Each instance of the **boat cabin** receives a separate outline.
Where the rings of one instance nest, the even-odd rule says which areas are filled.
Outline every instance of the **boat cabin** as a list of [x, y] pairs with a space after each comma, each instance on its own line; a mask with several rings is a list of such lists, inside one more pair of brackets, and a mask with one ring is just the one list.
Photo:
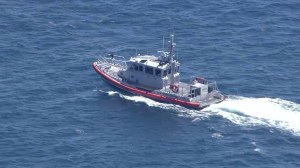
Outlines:
[[[171, 77], [172, 64], [164, 61], [163, 58], [165, 57], [159, 57], [148, 55], [142, 55], [144, 56], [140, 56], [132, 57], [127, 63], [127, 69], [119, 72], [118, 75], [124, 81], [131, 84], [138, 85], [138, 87], [149, 90], [161, 89], [170, 85], [172, 76]], [[173, 71], [174, 76], [173, 79], [174, 83], [179, 83], [179, 66], [180, 64], [176, 61], [174, 65], [174, 73]]]

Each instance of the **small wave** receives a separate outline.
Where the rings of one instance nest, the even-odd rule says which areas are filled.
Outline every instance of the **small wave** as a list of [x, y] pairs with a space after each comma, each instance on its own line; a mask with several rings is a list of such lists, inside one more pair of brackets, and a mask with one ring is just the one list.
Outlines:
[[257, 146], [256, 142], [251, 142], [251, 143], [255, 148], [253, 151], [257, 152], [262, 154], [262, 150]]
[[267, 126], [276, 128], [282, 130], [288, 131], [295, 135], [300, 136], [300, 105], [292, 102], [280, 99], [264, 98], [250, 98], [238, 96], [231, 96], [225, 101], [218, 104], [215, 104], [202, 110], [197, 110], [189, 109], [176, 105], [158, 102], [148, 98], [142, 96], [130, 95], [125, 95], [115, 91], [98, 91], [108, 94], [109, 96], [113, 96], [117, 95], [122, 98], [132, 101], [137, 102], [142, 102], [151, 107], [155, 107], [172, 110], [176, 111], [178, 116], [187, 117], [192, 118], [193, 123], [195, 121], [201, 120], [217, 115], [229, 120], [234, 123], [238, 125], [251, 126]]
[[75, 131], [76, 133], [80, 134], [84, 134], [86, 132], [84, 130], [76, 128]]
[[52, 21], [49, 21], [48, 24], [50, 26], [57, 26], [57, 24]]
[[213, 133], [211, 136], [212, 138], [219, 139], [223, 137], [221, 133]]

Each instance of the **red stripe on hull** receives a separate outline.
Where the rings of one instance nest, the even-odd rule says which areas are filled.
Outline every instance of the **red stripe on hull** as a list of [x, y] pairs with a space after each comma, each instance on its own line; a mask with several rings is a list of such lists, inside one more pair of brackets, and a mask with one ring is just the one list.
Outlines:
[[93, 63], [93, 67], [97, 73], [103, 77], [106, 80], [113, 85], [123, 90], [130, 92], [134, 94], [141, 95], [148, 98], [161, 101], [179, 105], [191, 108], [202, 108], [204, 107], [200, 107], [200, 103], [196, 103], [184, 101], [177, 99], [169, 97], [164, 96], [157, 94], [145, 91], [131, 87], [127, 86], [116, 80], [107, 75], [97, 67], [95, 63]]

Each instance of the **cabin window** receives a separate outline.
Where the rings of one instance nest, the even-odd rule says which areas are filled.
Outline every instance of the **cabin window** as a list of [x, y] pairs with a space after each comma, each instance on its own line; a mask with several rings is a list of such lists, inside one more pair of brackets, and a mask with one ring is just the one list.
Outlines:
[[175, 72], [179, 72], [179, 66], [175, 68]]
[[149, 74], [153, 75], [153, 68], [147, 67], [145, 67], [145, 72]]
[[161, 70], [159, 69], [155, 69], [155, 75], [157, 76], [161, 76]]
[[139, 67], [137, 65], [133, 64], [135, 70], [136, 70], [137, 72]]
[[163, 75], [164, 77], [168, 75], [167, 74], [168, 70], [164, 70], [163, 73]]
[[143, 71], [143, 66], [141, 64], [139, 67], [139, 71]]

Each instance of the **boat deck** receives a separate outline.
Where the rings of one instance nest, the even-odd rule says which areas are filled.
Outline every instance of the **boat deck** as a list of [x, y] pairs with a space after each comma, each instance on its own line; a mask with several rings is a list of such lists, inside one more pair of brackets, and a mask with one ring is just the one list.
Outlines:
[[[176, 84], [178, 87], [178, 91], [177, 93], [173, 92], [169, 85], [159, 90], [153, 90], [149, 92], [151, 92], [173, 98], [178, 99], [185, 101], [192, 102], [201, 102], [202, 106], [208, 105], [210, 104], [219, 102], [222, 95], [217, 91], [212, 92], [206, 95], [193, 97], [191, 93], [190, 92], [190, 87], [191, 85], [187, 83], [179, 82], [180, 83]], [[118, 72], [121, 70], [126, 69], [126, 68], [127, 67], [122, 64], [114, 62], [100, 61], [97, 62], [97, 67], [105, 73], [114, 79], [124, 84], [135, 88], [138, 87], [140, 88], [140, 86], [135, 85], [131, 83], [128, 83], [124, 81], [118, 76]]]
[[99, 60], [93, 64], [94, 69], [107, 81], [111, 84], [119, 88], [129, 92], [156, 100], [194, 108], [202, 108], [212, 104], [220, 102], [224, 100], [225, 96], [221, 94], [218, 90], [216, 82], [210, 82], [200, 77], [191, 78], [190, 83], [186, 83], [180, 82], [180, 77], [179, 68], [180, 64], [177, 59], [174, 58], [174, 48], [176, 44], [174, 42], [174, 34], [170, 34], [169, 51], [159, 51], [160, 55], [159, 56], [151, 55], [141, 55], [136, 52], [136, 56], [131, 57], [130, 60], [126, 60], [125, 57], [116, 55], [111, 53], [99, 58]]

